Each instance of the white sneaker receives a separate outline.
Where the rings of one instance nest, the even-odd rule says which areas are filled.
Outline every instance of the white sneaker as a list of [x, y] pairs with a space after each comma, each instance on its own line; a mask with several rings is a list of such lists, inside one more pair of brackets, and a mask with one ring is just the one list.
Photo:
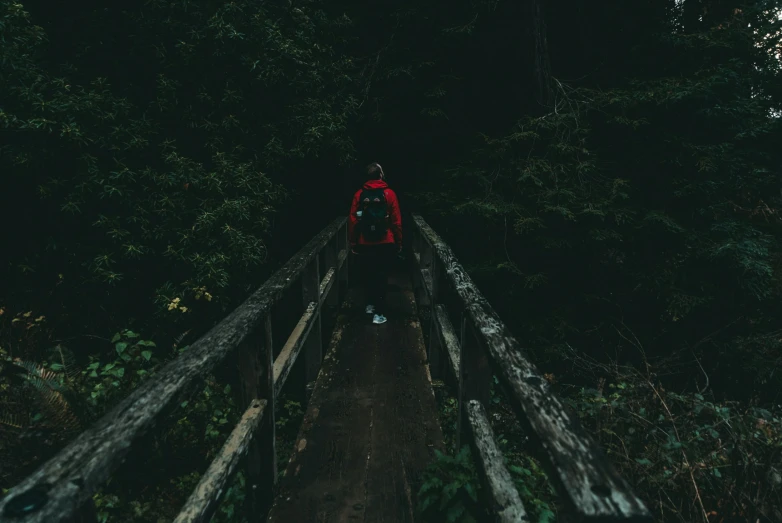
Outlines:
[[377, 325], [385, 323], [388, 319], [383, 315], [381, 315], [375, 314], [373, 318], [373, 324], [377, 324]]
[[365, 313], [368, 314], [374, 314], [375, 310], [375, 309], [374, 305], [367, 305], [365, 309]]

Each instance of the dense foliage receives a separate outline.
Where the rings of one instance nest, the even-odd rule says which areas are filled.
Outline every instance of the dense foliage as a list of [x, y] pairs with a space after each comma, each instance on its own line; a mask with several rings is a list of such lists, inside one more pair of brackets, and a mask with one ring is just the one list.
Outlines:
[[[777, 113], [780, 106], [779, 15], [770, 2], [732, 8], [687, 2], [679, 7], [612, 5], [612, 19], [630, 22], [623, 28], [606, 28], [623, 52], [604, 49], [593, 73], [569, 83], [551, 78], [551, 108], [539, 112], [531, 110], [503, 132], [487, 132], [470, 157], [451, 162], [444, 176], [434, 176], [419, 195], [419, 204], [439, 211], [438, 227], [471, 265], [474, 276], [543, 369], [557, 378], [563, 393], [663, 521], [775, 520], [779, 518], [782, 418], [778, 405], [780, 348], [778, 319], [780, 291], [780, 177], [782, 129]], [[484, 239], [480, 251], [471, 247], [479, 233]], [[496, 427], [506, 433], [510, 420]]]
[[[782, 28], [778, 4], [769, 0], [683, 0], [591, 3], [548, 0], [395, 1], [391, 2], [149, 2], [105, 8], [86, 1], [60, 5], [0, 0], [0, 214], [6, 223], [0, 279], [0, 390], [5, 392], [1, 456], [15, 455], [14, 470], [3, 469], [1, 487], [7, 488], [156, 368], [257, 285], [274, 265], [348, 203], [353, 162], [381, 161], [405, 207], [422, 213], [453, 247], [506, 322], [661, 521], [782, 521], [782, 414], [779, 403], [782, 332], [779, 327], [782, 181]], [[215, 450], [234, 414], [224, 386], [212, 379], [195, 405], [183, 406], [172, 432], [150, 446], [150, 460], [169, 453], [183, 464]], [[468, 453], [455, 450], [435, 462], [419, 496], [424, 515], [434, 521], [480, 519], [479, 492]], [[174, 471], [143, 496], [128, 477], [95, 500], [108, 520], [166, 518], [197, 479], [194, 468]], [[494, 397], [496, 428], [529, 512], [541, 522], [556, 518], [556, 499], [499, 394]], [[453, 404], [442, 394], [444, 428], [453, 424]], [[18, 454], [20, 436], [45, 443]], [[301, 407], [290, 402], [289, 425]]]
[[[297, 169], [348, 162], [354, 151], [346, 126], [359, 103], [358, 75], [348, 75], [355, 67], [344, 50], [350, 20], [342, 14], [327, 14], [318, 3], [196, 2], [149, 2], [104, 8], [88, 2], [53, 6], [46, 2], [1, 1], [0, 6], [0, 168], [0, 213], [8, 228], [3, 240], [0, 280], [0, 360], [2, 488], [6, 490], [152, 373], [158, 364], [177, 356], [179, 348], [221, 317], [268, 274], [275, 215], [296, 189], [285, 176]], [[149, 470], [159, 470], [160, 485], [150, 485], [137, 503], [154, 507], [128, 509], [129, 501], [140, 495], [132, 471], [112, 483], [113, 491], [96, 501], [100, 512], [147, 521], [154, 514], [171, 518], [197, 481], [202, 465], [221, 445], [235, 418], [222, 384], [206, 386], [202, 398], [173, 416], [171, 431], [150, 444]], [[112, 338], [112, 332], [130, 332], [128, 326], [158, 341], [159, 348]], [[301, 244], [307, 230], [291, 239]]]

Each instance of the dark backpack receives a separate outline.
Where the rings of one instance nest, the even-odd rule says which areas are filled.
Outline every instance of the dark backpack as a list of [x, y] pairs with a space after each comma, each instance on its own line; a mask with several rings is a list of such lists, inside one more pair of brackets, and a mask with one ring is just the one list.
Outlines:
[[366, 189], [362, 191], [359, 202], [359, 208], [362, 212], [360, 220], [360, 230], [365, 240], [372, 242], [381, 241], [385, 236], [388, 229], [388, 221], [387, 204], [384, 189]]

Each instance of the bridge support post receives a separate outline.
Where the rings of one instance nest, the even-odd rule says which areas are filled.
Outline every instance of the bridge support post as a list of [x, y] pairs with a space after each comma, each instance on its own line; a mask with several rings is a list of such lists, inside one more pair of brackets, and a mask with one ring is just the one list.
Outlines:
[[305, 382], [309, 383], [313, 381], [317, 378], [320, 368], [322, 360], [321, 298], [320, 295], [320, 270], [318, 256], [315, 256], [302, 274], [302, 301], [304, 310], [313, 301], [316, 305], [316, 313], [317, 317], [311, 331], [307, 337], [304, 347]]
[[491, 398], [492, 371], [485, 353], [482, 348], [474, 331], [474, 327], [468, 315], [468, 311], [464, 310], [462, 316], [460, 340], [460, 359], [458, 400], [459, 404], [457, 423], [457, 447], [460, 448], [471, 440], [471, 433], [469, 422], [465, 419], [467, 403], [471, 400], [477, 400], [488, 410]]
[[248, 340], [239, 350], [237, 357], [237, 363], [240, 379], [238, 390], [236, 395], [241, 413], [256, 399], [266, 399], [267, 403], [258, 433], [251, 441], [246, 455], [245, 511], [250, 521], [270, 507], [273, 500], [272, 494], [277, 478], [275, 404], [273, 363], [274, 355], [271, 321], [271, 315], [267, 313], [261, 328], [250, 336]]

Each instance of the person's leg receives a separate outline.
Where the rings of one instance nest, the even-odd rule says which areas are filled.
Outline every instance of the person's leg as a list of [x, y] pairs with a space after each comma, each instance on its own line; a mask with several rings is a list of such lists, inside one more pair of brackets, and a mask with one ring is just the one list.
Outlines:
[[372, 307], [372, 312], [376, 311], [378, 305], [377, 300], [378, 300], [379, 286], [378, 269], [377, 265], [378, 261], [377, 250], [377, 246], [365, 246], [363, 256], [364, 256], [365, 286], [367, 312], [370, 312], [370, 304]]
[[394, 244], [379, 245], [376, 265], [377, 269], [376, 314], [385, 316], [387, 312], [387, 307], [386, 300], [388, 288], [388, 282], [393, 261], [396, 250]]
[[370, 254], [366, 246], [362, 245], [358, 245], [356, 248], [356, 257], [357, 273], [363, 295], [363, 303], [365, 308], [369, 311], [370, 305], [374, 307], [372, 292], [372, 287], [371, 260], [368, 259]]

